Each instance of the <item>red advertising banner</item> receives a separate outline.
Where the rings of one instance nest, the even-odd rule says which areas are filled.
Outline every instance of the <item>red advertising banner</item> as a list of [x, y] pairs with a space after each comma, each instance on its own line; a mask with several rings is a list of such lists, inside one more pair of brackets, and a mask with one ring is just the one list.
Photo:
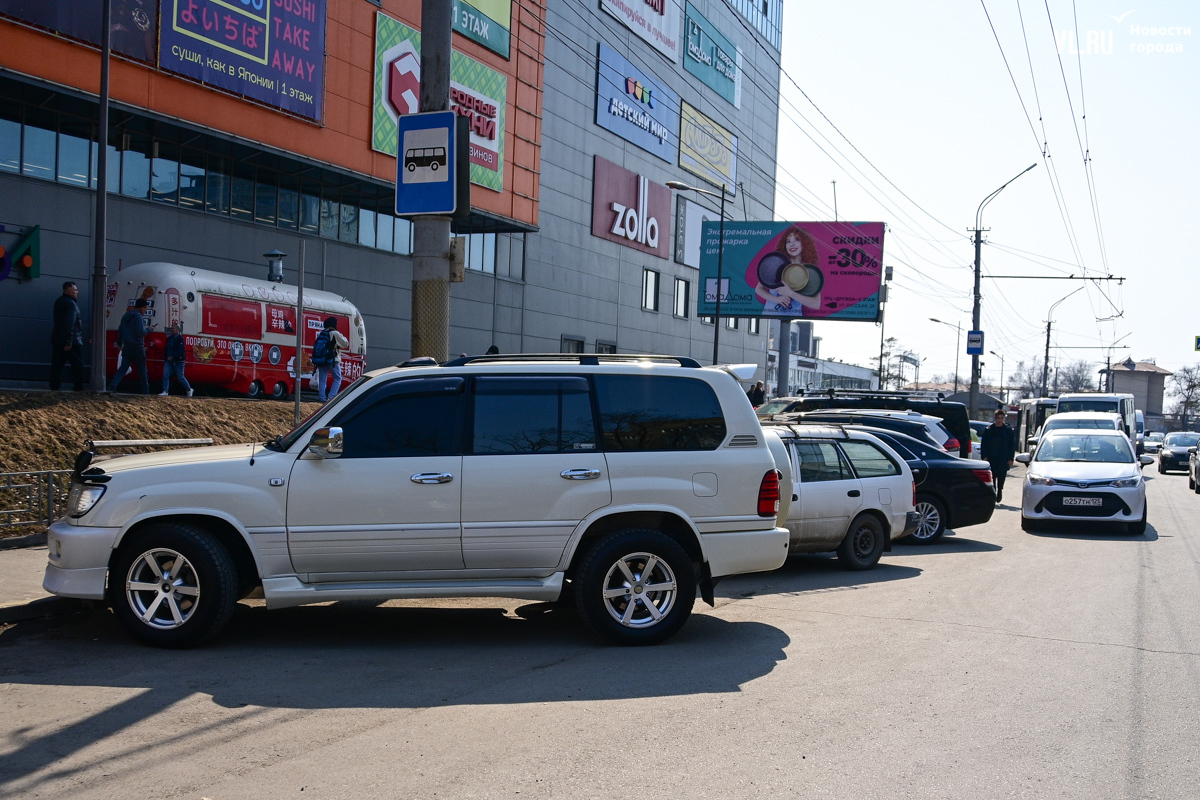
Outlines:
[[599, 156], [594, 156], [593, 210], [592, 235], [665, 258], [669, 257], [671, 199], [670, 191], [666, 186], [651, 182], [643, 176], [619, 166]]

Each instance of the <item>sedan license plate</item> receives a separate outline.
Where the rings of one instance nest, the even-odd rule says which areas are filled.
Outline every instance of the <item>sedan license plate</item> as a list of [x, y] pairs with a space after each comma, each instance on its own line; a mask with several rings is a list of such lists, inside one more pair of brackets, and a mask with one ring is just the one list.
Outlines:
[[1064, 497], [1062, 501], [1064, 506], [1084, 506], [1097, 507], [1102, 506], [1102, 498], [1096, 497]]

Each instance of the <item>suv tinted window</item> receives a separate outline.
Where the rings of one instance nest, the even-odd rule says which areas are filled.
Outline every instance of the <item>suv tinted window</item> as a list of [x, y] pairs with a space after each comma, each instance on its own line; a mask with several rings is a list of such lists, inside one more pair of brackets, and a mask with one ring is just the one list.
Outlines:
[[726, 428], [720, 404], [711, 387], [702, 380], [681, 377], [625, 375], [596, 375], [595, 382], [605, 450], [617, 451], [645, 451], [714, 450], [725, 440]]
[[472, 453], [479, 454], [553, 453], [596, 449], [596, 434], [587, 379], [582, 377], [499, 377], [476, 377], [474, 405]]
[[900, 469], [886, 453], [872, 442], [855, 440], [841, 442], [841, 447], [853, 467], [859, 478], [870, 478], [901, 475]]
[[344, 448], [342, 458], [380, 458], [414, 456], [453, 455], [462, 451], [457, 441], [458, 424], [461, 417], [463, 390], [466, 382], [461, 378], [417, 378], [388, 382], [364, 397], [333, 420], [332, 425], [343, 428]]
[[836, 446], [832, 442], [822, 441], [802, 441], [797, 442], [795, 446], [802, 483], [842, 480], [852, 478], [848, 466], [843, 463]]

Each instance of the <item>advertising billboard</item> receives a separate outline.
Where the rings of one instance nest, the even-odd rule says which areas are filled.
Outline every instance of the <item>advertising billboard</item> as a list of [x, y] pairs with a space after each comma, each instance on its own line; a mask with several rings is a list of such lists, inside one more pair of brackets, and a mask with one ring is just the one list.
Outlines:
[[674, 258], [676, 262], [695, 269], [699, 269], [703, 231], [703, 224], [708, 221], [719, 221], [720, 217], [719, 212], [705, 207], [681, 194], [677, 195], [675, 246], [675, 254]]
[[231, 3], [220, 0], [161, 0], [159, 67], [314, 121], [322, 120], [325, 50], [326, 0], [306, 0], [302, 2], [251, 2]]
[[510, 55], [511, 23], [511, 0], [454, 0], [452, 7], [452, 29], [507, 59]]
[[[507, 77], [458, 52], [451, 52], [451, 110], [468, 118], [470, 131], [470, 178], [473, 183], [498, 192], [503, 190], [503, 153], [507, 88]], [[393, 156], [397, 154], [397, 120], [400, 115], [417, 113], [420, 88], [420, 32], [382, 13], [376, 13], [376, 28], [372, 144], [374, 150]]]
[[[875, 222], [726, 222], [722, 267], [721, 316], [833, 319], [876, 322], [879, 314], [879, 293], [882, 277], [884, 223]], [[715, 314], [717, 266], [720, 249], [719, 222], [705, 222], [700, 272], [702, 291], [698, 299], [698, 315]]]
[[641, 71], [606, 44], [601, 41], [598, 54], [596, 124], [669, 163], [673, 161], [679, 124], [680, 96]]
[[688, 2], [685, 14], [685, 35], [684, 68], [735, 106], [740, 108], [742, 81], [742, 52], [725, 36]]
[[600, 0], [600, 7], [619, 21], [673, 62], [677, 62], [680, 45], [680, 5], [678, 0]]
[[731, 195], [736, 193], [736, 178], [738, 137], [684, 101], [681, 105], [681, 123], [679, 149], [679, 165], [684, 169], [717, 186], [724, 186]]
[[671, 192], [666, 186], [651, 182], [643, 176], [619, 166], [599, 156], [594, 156], [593, 212], [592, 235], [664, 258], [669, 258]]
[[[0, 15], [4, 15], [99, 46], [102, 8], [98, 0], [0, 0]], [[158, 0], [111, 0], [111, 46], [114, 52], [139, 60], [153, 63], [159, 16]]]

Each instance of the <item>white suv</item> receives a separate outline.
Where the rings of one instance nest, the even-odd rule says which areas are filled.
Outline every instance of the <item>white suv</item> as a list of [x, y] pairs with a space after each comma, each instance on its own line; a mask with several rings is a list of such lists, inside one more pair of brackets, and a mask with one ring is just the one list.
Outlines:
[[780, 439], [764, 431], [735, 380], [746, 368], [704, 368], [690, 358], [528, 355], [463, 358], [439, 366], [427, 359], [366, 374], [293, 431], [268, 443], [211, 447], [112, 457], [82, 452], [73, 475], [68, 515], [51, 526], [44, 588], [61, 596], [108, 600], [122, 624], [138, 639], [158, 646], [191, 646], [221, 631], [239, 598], [261, 585], [269, 609], [339, 600], [485, 596], [554, 601], [570, 586], [582, 616], [594, 631], [619, 643], [652, 643], [668, 638], [687, 621], [697, 590], [711, 604], [713, 583], [722, 575], [776, 569], [786, 559], [788, 496], [779, 497], [779, 481], [791, 481]]
[[915, 482], [906, 460], [870, 433], [834, 426], [808, 425], [766, 426], [766, 430], [777, 430], [788, 452], [793, 477], [791, 507], [785, 522], [790, 534], [789, 552], [794, 554], [836, 551], [840, 566], [851, 571], [874, 568], [885, 550], [891, 550], [891, 542], [917, 531], [919, 517], [915, 510]]

